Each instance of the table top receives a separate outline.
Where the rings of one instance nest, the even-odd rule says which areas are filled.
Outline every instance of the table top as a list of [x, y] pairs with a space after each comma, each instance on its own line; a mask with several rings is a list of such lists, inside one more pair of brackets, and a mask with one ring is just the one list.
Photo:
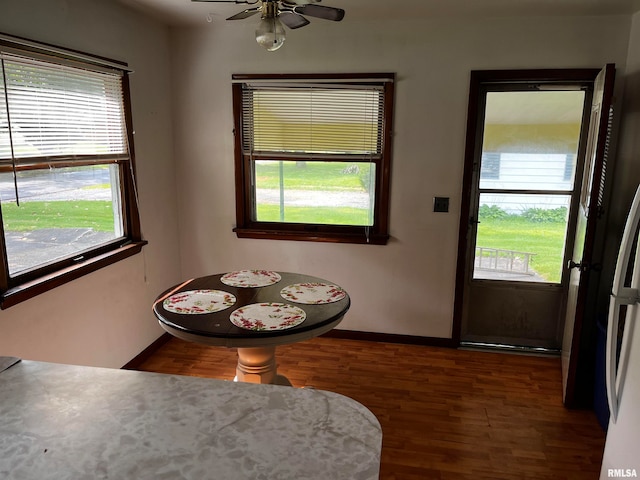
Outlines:
[[378, 478], [382, 435], [379, 422], [367, 408], [351, 399], [335, 393], [312, 389], [297, 389], [164, 374], [56, 364], [24, 360], [0, 372], [0, 475], [4, 480], [35, 479], [41, 480], [120, 479], [246, 480], [250, 479], [373, 480]]
[[[332, 329], [340, 322], [350, 306], [350, 298], [346, 292], [341, 300], [318, 304], [306, 304], [298, 303], [282, 296], [282, 290], [292, 285], [317, 283], [335, 285], [334, 283], [320, 278], [302, 274], [283, 272], [274, 272], [281, 278], [277, 283], [260, 287], [242, 287], [225, 284], [221, 279], [226, 274], [219, 274], [192, 279], [168, 289], [158, 296], [153, 306], [153, 311], [164, 329], [178, 338], [205, 344], [232, 347], [275, 346], [299, 341], [315, 337]], [[293, 306], [304, 311], [306, 318], [300, 323], [287, 329], [254, 331], [236, 326], [230, 321], [230, 316], [240, 309], [250, 304], [282, 303]], [[195, 290], [213, 290], [229, 293], [235, 297], [235, 303], [221, 311], [193, 315], [173, 312], [165, 308], [164, 301], [174, 295]]]

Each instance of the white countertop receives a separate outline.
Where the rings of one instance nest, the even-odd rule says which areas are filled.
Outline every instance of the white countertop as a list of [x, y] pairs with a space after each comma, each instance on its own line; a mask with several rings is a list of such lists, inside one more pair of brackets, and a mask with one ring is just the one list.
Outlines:
[[379, 422], [368, 409], [351, 399], [331, 392], [269, 385], [242, 384], [218, 380], [112, 369], [23, 361], [0, 373], [0, 478], [33, 480], [160, 479], [234, 480], [245, 479], [285, 480], [322, 479], [368, 480], [378, 478], [382, 435]]

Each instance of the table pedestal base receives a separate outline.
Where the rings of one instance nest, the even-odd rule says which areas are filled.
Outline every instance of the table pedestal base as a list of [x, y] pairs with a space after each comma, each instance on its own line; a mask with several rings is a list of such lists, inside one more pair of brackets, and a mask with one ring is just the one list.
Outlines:
[[266, 384], [292, 385], [287, 378], [277, 374], [277, 367], [275, 357], [275, 347], [251, 347], [249, 348], [237, 348], [238, 362], [236, 370], [236, 380], [241, 382]]

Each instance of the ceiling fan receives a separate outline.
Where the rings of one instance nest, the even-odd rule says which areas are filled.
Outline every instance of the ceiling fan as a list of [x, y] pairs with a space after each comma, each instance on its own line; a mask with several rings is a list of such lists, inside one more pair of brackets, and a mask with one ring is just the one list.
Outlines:
[[283, 24], [293, 30], [307, 25], [311, 22], [304, 16], [314, 17], [334, 21], [341, 21], [344, 17], [345, 13], [344, 9], [315, 5], [322, 0], [191, 0], [195, 2], [227, 3], [255, 5], [259, 3], [259, 6], [248, 8], [226, 19], [229, 20], [239, 20], [247, 18], [261, 12], [261, 20], [256, 30], [256, 41], [269, 51], [274, 51], [282, 47], [286, 36]]

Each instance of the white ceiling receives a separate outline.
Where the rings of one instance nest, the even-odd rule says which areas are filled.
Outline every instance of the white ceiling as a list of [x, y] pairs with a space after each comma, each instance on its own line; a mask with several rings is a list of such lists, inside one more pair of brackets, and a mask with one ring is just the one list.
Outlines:
[[[323, 5], [342, 8], [346, 11], [345, 20], [393, 19], [447, 16], [476, 16], [480, 15], [493, 16], [509, 16], [532, 15], [540, 16], [557, 15], [592, 15], [629, 14], [640, 11], [640, 0], [401, 0], [324, 0]], [[172, 26], [203, 25], [210, 21], [220, 21], [251, 6], [231, 3], [197, 2], [190, 0], [118, 0], [121, 2], [143, 11]]]

